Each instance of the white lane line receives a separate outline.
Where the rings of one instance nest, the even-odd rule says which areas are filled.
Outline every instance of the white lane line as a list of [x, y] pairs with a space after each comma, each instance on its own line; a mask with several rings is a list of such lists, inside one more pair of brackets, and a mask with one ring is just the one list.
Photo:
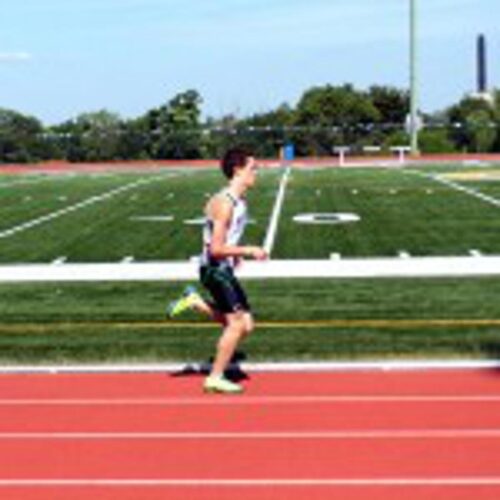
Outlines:
[[8, 229], [0, 232], [0, 239], [6, 238], [18, 233], [37, 226], [66, 214], [108, 199], [116, 195], [130, 190], [142, 185], [151, 183], [161, 178], [165, 178], [165, 174], [151, 178], [144, 178], [132, 183], [120, 187], [107, 192], [101, 195], [93, 196], [83, 201], [56, 211], [50, 213], [43, 216], [26, 222]]
[[413, 171], [406, 171], [406, 172], [424, 177], [452, 188], [457, 191], [463, 192], [469, 195], [479, 199], [495, 206], [500, 207], [500, 200], [491, 196], [482, 193], [474, 189], [462, 185], [436, 174], [425, 174], [421, 172]]
[[0, 432], [0, 440], [198, 440], [333, 440], [401, 440], [424, 439], [434, 440], [439, 439], [500, 439], [500, 429], [427, 429], [421, 430], [413, 429], [405, 430], [332, 431], [290, 432], [141, 432]]
[[452, 487], [467, 486], [471, 487], [488, 486], [500, 486], [500, 477], [495, 476], [475, 477], [458, 477], [408, 477], [386, 478], [326, 478], [322, 479], [314, 478], [297, 479], [279, 478], [257, 479], [203, 479], [199, 478], [183, 479], [131, 479], [100, 479], [96, 478], [64, 479], [0, 479], [0, 487], [155, 487], [246, 487], [251, 488], [274, 487], [322, 487], [326, 486], [335, 487], [400, 487], [411, 486], [434, 487]]
[[209, 396], [197, 398], [124, 398], [120, 399], [106, 398], [99, 399], [95, 398], [83, 399], [70, 398], [24, 399], [0, 399], [0, 406], [144, 406], [238, 406], [257, 405], [320, 404], [369, 403], [396, 403], [400, 404], [417, 403], [445, 404], [454, 403], [500, 403], [500, 395], [473, 395], [451, 396], [428, 395], [398, 396], [352, 396], [253, 396], [245, 397]]
[[271, 256], [276, 236], [280, 216], [290, 173], [290, 167], [287, 167], [282, 177], [276, 198], [275, 203], [268, 228], [264, 242], [262, 247], [265, 249], [269, 256]]
[[0, 189], [7, 189], [11, 187], [12, 186], [29, 185], [36, 184], [49, 180], [53, 180], [52, 178], [46, 177], [42, 177], [44, 178], [40, 178], [25, 180], [8, 182], [4, 182], [0, 183]]
[[[281, 373], [317, 373], [360, 372], [387, 372], [391, 373], [412, 371], [419, 372], [437, 372], [451, 370], [487, 372], [485, 370], [500, 370], [500, 360], [479, 360], [467, 359], [447, 360], [443, 359], [427, 360], [413, 360], [397, 360], [347, 361], [275, 362], [243, 363], [243, 369], [258, 373], [266, 372]], [[154, 373], [169, 374], [183, 372], [186, 368], [190, 371], [200, 371], [199, 365], [187, 365], [183, 363], [147, 363], [145, 364], [100, 364], [36, 365], [0, 365], [0, 375], [27, 374], [34, 375], [97, 374], [119, 373], [117, 374]], [[161, 264], [162, 272], [162, 280], [165, 281], [165, 268], [168, 264]], [[89, 271], [87, 265], [84, 270], [87, 275]], [[486, 320], [492, 322], [490, 326], [494, 326], [495, 320]], [[1, 281], [2, 266], [0, 266], [0, 279]], [[32, 268], [28, 267], [26, 272]], [[123, 269], [119, 272], [123, 274]]]

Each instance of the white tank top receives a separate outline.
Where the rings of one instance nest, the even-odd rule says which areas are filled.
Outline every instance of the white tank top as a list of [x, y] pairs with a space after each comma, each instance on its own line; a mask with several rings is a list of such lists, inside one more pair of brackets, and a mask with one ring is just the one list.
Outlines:
[[[221, 195], [227, 197], [233, 205], [232, 215], [226, 236], [226, 244], [233, 246], [238, 244], [244, 232], [247, 221], [247, 204], [245, 199], [235, 197], [227, 188], [221, 192]], [[232, 266], [234, 265], [234, 259], [230, 257], [222, 259], [215, 259], [210, 253], [210, 244], [212, 239], [213, 227], [213, 222], [207, 215], [203, 230], [203, 253], [201, 257], [201, 264], [204, 265], [224, 262]]]

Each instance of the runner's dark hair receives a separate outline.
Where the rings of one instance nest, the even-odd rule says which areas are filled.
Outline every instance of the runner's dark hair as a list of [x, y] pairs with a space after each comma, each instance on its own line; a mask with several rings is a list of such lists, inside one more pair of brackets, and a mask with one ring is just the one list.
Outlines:
[[236, 168], [245, 166], [249, 157], [253, 156], [249, 151], [243, 148], [239, 147], [235, 147], [226, 151], [226, 152], [221, 160], [221, 169], [225, 176], [230, 179], [234, 176], [234, 172]]

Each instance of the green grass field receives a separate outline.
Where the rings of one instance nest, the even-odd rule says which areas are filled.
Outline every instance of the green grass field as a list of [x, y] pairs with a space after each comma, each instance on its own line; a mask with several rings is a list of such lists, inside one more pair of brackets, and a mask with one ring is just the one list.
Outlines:
[[[494, 298], [500, 293], [500, 279], [483, 278], [462, 280], [292, 280], [250, 281], [245, 283], [260, 326], [244, 346], [250, 360], [308, 360], [396, 358], [495, 358], [500, 352], [500, 306]], [[167, 300], [181, 290], [181, 284], [124, 284], [69, 284], [0, 286], [0, 299], [2, 319], [0, 326], [0, 362], [5, 363], [58, 363], [104, 361], [111, 362], [204, 361], [211, 355], [218, 333], [218, 328], [191, 313], [174, 323], [165, 320], [163, 313]]]
[[[62, 256], [69, 262], [116, 262], [131, 255], [138, 261], [187, 259], [200, 252], [200, 228], [196, 225], [186, 225], [185, 221], [201, 217], [205, 198], [218, 189], [222, 180], [217, 171], [166, 171], [152, 174], [76, 175], [42, 178], [31, 184], [14, 184], [4, 181], [0, 185], [0, 262], [50, 262]], [[403, 250], [415, 255], [467, 255], [469, 250], [476, 249], [488, 254], [500, 254], [500, 222], [498, 207], [406, 170], [396, 169], [325, 169], [308, 171], [297, 170], [292, 173], [277, 234], [274, 258], [328, 258], [333, 251], [347, 257], [394, 256]], [[249, 195], [253, 223], [249, 226], [246, 237], [248, 241], [259, 244], [264, 240], [281, 174], [281, 171], [261, 171], [258, 188]], [[358, 214], [362, 219], [354, 224], [328, 226], [300, 225], [292, 221], [294, 215], [310, 212], [345, 212]], [[468, 186], [491, 196], [500, 196], [500, 182], [466, 182]], [[19, 232], [5, 237], [1, 233], [17, 228]], [[140, 219], [167, 217], [173, 217], [173, 221]], [[56, 214], [53, 219], [40, 223], [38, 219]], [[34, 221], [36, 225], [23, 229], [18, 227]], [[83, 203], [88, 205], [66, 212], [70, 208]], [[110, 196], [101, 200], [91, 200], [104, 195]]]
[[[71, 262], [116, 262], [129, 255], [140, 261], [155, 260], [174, 260], [185, 259], [200, 252], [200, 226], [185, 225], [185, 221], [201, 217], [205, 198], [218, 189], [221, 181], [218, 172], [193, 173], [189, 172], [166, 172], [159, 174], [126, 174], [111, 176], [96, 176], [91, 179], [86, 176], [73, 176], [65, 180], [56, 179], [26, 186], [3, 187], [0, 191], [1, 208], [0, 218], [5, 220], [0, 231], [0, 262], [49, 262], [64, 255]], [[267, 214], [271, 210], [278, 177], [277, 171], [263, 174], [262, 190], [259, 194], [264, 201], [256, 205], [253, 217], [260, 219], [260, 223], [249, 229], [249, 237], [263, 240]], [[104, 200], [59, 216], [53, 219], [2, 239], [1, 232], [86, 201], [93, 197], [98, 197], [128, 186], [132, 187]], [[140, 220], [136, 218], [170, 216], [174, 217], [173, 222]], [[139, 181], [144, 183], [134, 187]]]
[[[416, 256], [433, 255], [466, 255], [470, 249], [478, 249], [486, 253], [500, 253], [500, 221], [498, 208], [433, 181], [401, 170], [336, 170], [295, 173], [288, 194], [278, 241], [277, 256], [284, 258], [302, 258], [306, 257], [327, 258], [333, 251], [349, 257], [396, 256], [402, 249]], [[354, 212], [361, 217], [360, 222], [351, 225], [302, 227], [300, 231], [290, 220], [295, 214], [303, 212]]]
[[[496, 298], [500, 290], [500, 278], [471, 279], [291, 280], [248, 281], [246, 285], [260, 326], [245, 346], [250, 360], [282, 360], [403, 358], [497, 358], [500, 350], [500, 309]], [[200, 253], [200, 225], [187, 225], [185, 221], [201, 217], [204, 200], [219, 188], [223, 180], [217, 171], [165, 170], [149, 173], [0, 177], [0, 263], [50, 262], [62, 256], [69, 262], [118, 262], [131, 255], [137, 261], [184, 260]], [[407, 169], [313, 169], [292, 171], [279, 224], [273, 257], [291, 259], [328, 258], [334, 252], [346, 257], [396, 256], [402, 250], [416, 256], [427, 255], [465, 256], [473, 249], [488, 254], [500, 254], [500, 207], [416, 173], [463, 174], [464, 166], [430, 166]], [[180, 283], [0, 284], [0, 363], [14, 363], [152, 361], [201, 361], [211, 356], [218, 330], [190, 314], [173, 324], [164, 320], [164, 305], [183, 288]], [[258, 187], [249, 195], [252, 223], [247, 229], [246, 242], [260, 245], [265, 237], [282, 172], [278, 170], [262, 170]], [[360, 222], [340, 225], [299, 225], [291, 220], [297, 214], [311, 212], [345, 212], [359, 214]], [[496, 180], [497, 167], [479, 169], [492, 175], [484, 181], [473, 176], [453, 182], [500, 200], [500, 180]], [[465, 167], [466, 172], [478, 173], [478, 167]]]

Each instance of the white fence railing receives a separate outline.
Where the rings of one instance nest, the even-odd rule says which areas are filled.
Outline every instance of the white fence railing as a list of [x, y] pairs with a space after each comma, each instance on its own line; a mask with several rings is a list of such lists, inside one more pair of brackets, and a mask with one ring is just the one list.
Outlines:
[[[328, 260], [272, 260], [265, 262], [246, 262], [236, 273], [243, 279], [294, 278], [371, 278], [453, 277], [500, 276], [500, 256], [470, 256], [468, 257], [424, 257], [347, 259], [339, 258]], [[0, 283], [31, 282], [84, 282], [125, 281], [187, 281], [196, 280], [198, 275], [198, 265], [196, 261], [175, 261], [141, 263], [137, 262], [109, 263], [18, 264], [0, 266]]]

